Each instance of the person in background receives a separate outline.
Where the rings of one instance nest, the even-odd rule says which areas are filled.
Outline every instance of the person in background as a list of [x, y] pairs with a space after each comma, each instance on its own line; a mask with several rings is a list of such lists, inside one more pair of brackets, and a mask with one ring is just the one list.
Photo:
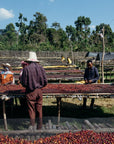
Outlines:
[[[99, 74], [97, 68], [94, 66], [93, 65], [92, 60], [88, 60], [87, 63], [87, 68], [85, 70], [84, 76], [85, 84], [89, 84], [96, 83], [97, 82], [99, 78]], [[87, 98], [83, 98], [83, 108], [87, 108], [86, 107]], [[90, 108], [93, 108], [95, 99], [93, 97], [91, 100]]]
[[[2, 65], [3, 69], [0, 73], [0, 84], [6, 86], [6, 85], [10, 85], [15, 83], [15, 78], [13, 73], [12, 72], [12, 68], [10, 64], [8, 63], [3, 63]], [[14, 104], [13, 99], [8, 99], [8, 101], [6, 101], [6, 105], [8, 106], [8, 109], [11, 113], [13, 105]], [[3, 102], [1, 101], [0, 101], [1, 104]]]
[[21, 61], [21, 65], [22, 67], [19, 77], [19, 83], [20, 81], [24, 67], [25, 67], [29, 64], [27, 62], [23, 61]]
[[67, 58], [67, 65], [71, 65], [72, 64], [72, 60], [68, 57]]
[[8, 63], [3, 63], [2, 65], [3, 69], [0, 74], [0, 83], [3, 85], [14, 84], [15, 82], [14, 74], [12, 72], [12, 68], [10, 64]]
[[[21, 64], [22, 68], [20, 73], [19, 78], [18, 84], [20, 84], [20, 83], [22, 76], [23, 69], [28, 65], [28, 63], [24, 61], [21, 61]], [[19, 100], [22, 107], [23, 109], [24, 107], [26, 111], [27, 106], [26, 99], [25, 97], [20, 97], [20, 99]]]
[[41, 88], [45, 87], [47, 85], [47, 81], [46, 74], [44, 68], [40, 65], [35, 52], [29, 52], [29, 59], [28, 59], [25, 61], [29, 64], [25, 67], [24, 67], [21, 78], [21, 79], [20, 83], [21, 81], [22, 86], [26, 88], [26, 99], [28, 107], [28, 109], [30, 120], [30, 125], [29, 129], [34, 131], [35, 129], [36, 131], [36, 122], [35, 124], [36, 116], [36, 110], [38, 114], [38, 116], [37, 129], [41, 129], [42, 127], [42, 103], [43, 99], [42, 92]]
[[64, 65], [65, 62], [65, 58], [62, 54], [61, 56], [61, 60]]

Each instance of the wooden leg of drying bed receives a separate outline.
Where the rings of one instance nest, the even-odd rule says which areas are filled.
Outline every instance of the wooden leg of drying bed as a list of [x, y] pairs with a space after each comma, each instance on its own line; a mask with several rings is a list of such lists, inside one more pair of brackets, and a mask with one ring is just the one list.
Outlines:
[[59, 79], [59, 83], [61, 83], [61, 79]]
[[5, 100], [3, 100], [3, 114], [4, 122], [4, 126], [5, 130], [8, 130], [7, 123], [6, 113], [5, 104]]
[[57, 99], [57, 103], [58, 115], [58, 124], [60, 121], [60, 111], [61, 99], [59, 96]]

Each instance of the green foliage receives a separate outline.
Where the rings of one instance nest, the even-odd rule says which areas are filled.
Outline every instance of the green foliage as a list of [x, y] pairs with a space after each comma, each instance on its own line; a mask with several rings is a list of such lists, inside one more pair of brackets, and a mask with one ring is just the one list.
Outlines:
[[4, 50], [5, 48], [5, 44], [2, 42], [0, 42], [0, 50]]
[[43, 42], [45, 43], [41, 43], [39, 46], [39, 50], [42, 51], [53, 51], [54, 49], [55, 48], [51, 45], [50, 44], [49, 42]]
[[3, 50], [21, 50], [48, 51], [70, 51], [71, 49], [71, 43], [72, 45], [72, 50], [75, 51], [94, 51], [92, 52], [98, 51], [96, 52], [102, 51], [102, 45], [103, 41], [101, 36], [100, 35], [102, 32], [103, 25], [104, 26], [104, 30], [105, 50], [108, 52], [114, 52], [114, 33], [111, 29], [109, 25], [102, 23], [101, 24], [96, 26], [95, 30], [91, 31], [90, 28], [91, 21], [89, 17], [81, 16], [79, 16], [74, 22], [75, 26], [74, 28], [71, 24], [70, 26], [67, 25], [64, 31], [61, 27], [59, 22], [53, 22], [51, 28], [48, 28], [46, 24], [47, 20], [46, 16], [45, 16], [39, 12], [36, 12], [33, 16], [33, 20], [30, 20], [29, 24], [27, 26], [27, 18], [22, 15], [24, 14], [20, 13], [19, 12], [18, 22], [14, 23], [18, 29], [16, 32], [15, 27], [12, 23], [8, 24], [4, 30], [0, 30], [0, 49]]
[[74, 42], [76, 41], [76, 30], [74, 26], [73, 28], [70, 24], [70, 26], [66, 26], [66, 32], [68, 36], [69, 39]]

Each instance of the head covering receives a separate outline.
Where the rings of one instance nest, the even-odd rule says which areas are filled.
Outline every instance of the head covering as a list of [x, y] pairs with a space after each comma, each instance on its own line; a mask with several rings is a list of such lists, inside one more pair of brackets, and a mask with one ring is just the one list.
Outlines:
[[3, 63], [2, 66], [9, 69], [11, 72], [12, 68], [11, 65], [8, 63]]
[[21, 65], [27, 65], [28, 63], [24, 61], [21, 61]]
[[31, 51], [30, 53], [29, 51], [29, 58], [26, 60], [24, 61], [29, 62], [39, 62], [39, 59], [38, 61], [36, 53]]

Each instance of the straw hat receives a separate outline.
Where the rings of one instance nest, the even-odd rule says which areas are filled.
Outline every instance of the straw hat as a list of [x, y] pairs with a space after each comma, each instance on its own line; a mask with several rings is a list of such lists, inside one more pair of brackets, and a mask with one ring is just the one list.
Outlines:
[[12, 68], [11, 65], [8, 63], [4, 63], [3, 62], [2, 67], [8, 67], [8, 68], [11, 72]]
[[24, 61], [29, 62], [39, 62], [39, 59], [38, 61], [36, 53], [31, 51], [30, 53], [29, 51], [29, 58], [26, 60]]

